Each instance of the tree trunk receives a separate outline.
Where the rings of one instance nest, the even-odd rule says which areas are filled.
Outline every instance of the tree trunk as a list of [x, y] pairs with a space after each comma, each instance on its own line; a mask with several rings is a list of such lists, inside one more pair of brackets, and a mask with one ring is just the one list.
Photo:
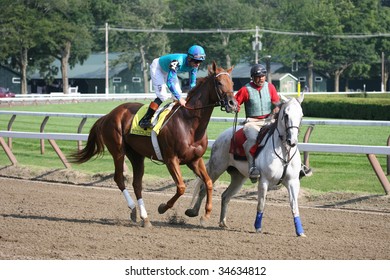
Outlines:
[[22, 48], [21, 53], [20, 61], [21, 79], [21, 94], [27, 95], [26, 94], [28, 93], [27, 86], [27, 75], [28, 57], [28, 52], [26, 48]]
[[67, 41], [69, 42], [66, 42], [63, 51], [62, 49], [61, 60], [61, 68], [63, 87], [63, 92], [64, 94], [68, 94], [68, 90], [69, 86], [68, 81], [68, 65], [70, 54], [71, 46], [71, 42]]
[[334, 89], [335, 92], [339, 92], [339, 85], [340, 73], [342, 73], [338, 70], [336, 70], [335, 73]]
[[[229, 54], [227, 52], [225, 56], [226, 58], [226, 67], [227, 69], [231, 68], [231, 58]], [[227, 49], [229, 42], [229, 36], [226, 36], [222, 35], [223, 39], [223, 42], [222, 43], [225, 49]]]
[[144, 91], [145, 93], [149, 93], [150, 91], [149, 86], [148, 69], [145, 57], [144, 45], [141, 45], [140, 48], [141, 62], [143, 75], [144, 87]]
[[309, 92], [314, 92], [313, 81], [313, 62], [311, 61], [309, 62], [308, 63], [308, 69], [307, 80], [308, 84]]

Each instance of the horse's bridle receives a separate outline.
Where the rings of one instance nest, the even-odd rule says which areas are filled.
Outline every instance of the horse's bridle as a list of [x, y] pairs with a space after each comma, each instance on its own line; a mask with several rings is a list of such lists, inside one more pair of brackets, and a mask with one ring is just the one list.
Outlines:
[[[289, 158], [285, 159], [276, 152], [275, 145], [275, 140], [273, 136], [272, 138], [272, 142], [275, 155], [282, 161], [283, 165], [283, 171], [282, 175], [277, 184], [278, 185], [282, 182], [286, 174], [288, 166], [296, 154], [298, 150], [298, 148], [296, 148], [292, 156], [290, 156], [291, 146], [289, 150], [285, 147], [287, 151], [288, 157]], [[282, 113], [281, 120], [285, 119], [284, 120], [285, 126], [285, 132], [286, 134], [288, 130], [296, 128], [299, 133], [300, 126], [287, 126], [288, 117], [286, 113], [285, 115], [285, 110], [283, 110], [283, 115]], [[280, 139], [283, 143], [283, 138], [277, 126], [276, 125], [276, 130], [278, 133]]]
[[224, 111], [226, 110], [225, 105], [225, 103], [223, 99], [223, 96], [225, 96], [229, 93], [233, 93], [233, 91], [225, 92], [221, 92], [221, 91], [218, 86], [216, 77], [217, 78], [221, 75], [228, 75], [230, 78], [230, 74], [227, 72], [220, 72], [214, 76], [214, 84], [215, 90], [217, 94], [218, 100], [219, 101], [212, 104], [209, 104], [201, 107], [193, 108], [192, 108], [185, 106], [184, 107], [189, 110], [198, 110], [206, 108], [213, 107], [221, 106], [221, 110]]
[[[284, 122], [286, 128], [285, 129], [286, 134], [288, 130], [293, 129], [294, 129], [294, 128], [298, 130], [298, 134], [300, 130], [300, 125], [298, 126], [293, 126], [295, 125], [289, 126], [288, 125], [288, 115], [286, 114], [284, 109], [283, 108], [283, 113], [281, 119], [285, 121]], [[279, 136], [283, 142], [282, 134], [281, 136], [281, 134], [278, 129], [279, 128], [276, 128], [278, 132]]]
[[233, 93], [233, 91], [225, 92], [221, 92], [221, 91], [217, 83], [217, 79], [215, 79], [221, 75], [228, 75], [230, 78], [230, 74], [227, 72], [221, 72], [215, 75], [214, 83], [215, 87], [215, 88], [219, 102], [217, 102], [213, 105], [216, 106], [220, 106], [222, 111], [225, 111], [226, 109], [225, 102], [223, 99], [223, 97], [227, 95], [229, 93]]
[[[295, 149], [295, 151], [292, 156], [290, 156], [291, 146], [289, 150], [286, 149], [289, 156], [287, 160], [282, 157], [277, 153], [276, 154], [275, 147], [274, 138], [272, 137], [274, 151], [278, 158], [284, 163], [286, 169], [287, 167], [287, 166], [294, 157], [298, 150], [299, 149]], [[298, 129], [298, 133], [300, 129], [300, 126], [296, 126], [292, 125], [293, 126], [288, 126], [288, 116], [285, 112], [285, 110], [283, 110], [283, 113], [281, 117], [281, 120], [284, 120], [285, 127], [285, 132], [287, 135], [288, 130], [293, 129]], [[276, 127], [276, 131], [278, 132], [279, 137], [282, 142], [284, 140], [278, 128], [279, 127]], [[281, 180], [282, 180], [284, 176], [282, 176]]]
[[286, 129], [285, 127], [286, 134], [290, 129], [294, 129], [294, 128], [298, 130], [298, 134], [300, 130], [300, 125], [298, 126], [293, 126], [295, 125], [289, 126], [288, 125], [288, 116], [287, 114], [283, 114], [282, 119], [284, 119]]

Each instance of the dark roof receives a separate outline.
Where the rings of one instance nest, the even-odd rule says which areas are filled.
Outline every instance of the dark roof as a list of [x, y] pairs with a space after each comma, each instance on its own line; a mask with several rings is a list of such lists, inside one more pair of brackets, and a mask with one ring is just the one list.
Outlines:
[[[83, 64], [77, 64], [72, 68], [68, 67], [68, 78], [71, 79], [79, 78], [86, 79], [104, 79], [106, 74], [106, 58], [105, 53], [93, 53], [85, 60]], [[121, 63], [114, 67], [110, 67], [109, 72], [109, 77], [115, 76], [122, 71], [127, 68], [127, 63]], [[119, 58], [120, 53], [109, 53], [109, 61], [113, 61]], [[40, 79], [41, 77], [38, 71], [31, 75], [31, 79]], [[52, 65], [60, 69], [60, 60], [55, 60]], [[60, 70], [54, 78], [58, 79], [62, 78]]]

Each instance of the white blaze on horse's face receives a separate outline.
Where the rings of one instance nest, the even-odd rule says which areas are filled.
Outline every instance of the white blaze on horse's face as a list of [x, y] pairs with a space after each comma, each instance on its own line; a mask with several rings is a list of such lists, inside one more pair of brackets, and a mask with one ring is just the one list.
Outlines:
[[285, 138], [286, 142], [290, 147], [294, 147], [296, 146], [298, 142], [299, 130], [301, 122], [303, 115], [302, 109], [298, 101], [294, 98], [289, 101], [284, 106], [284, 110], [280, 113], [282, 113], [281, 117], [285, 127], [284, 132], [285, 130]]

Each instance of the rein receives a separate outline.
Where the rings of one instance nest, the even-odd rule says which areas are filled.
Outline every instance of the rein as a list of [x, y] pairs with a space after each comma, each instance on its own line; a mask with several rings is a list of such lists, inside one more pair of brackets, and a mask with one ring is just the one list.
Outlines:
[[[162, 129], [168, 122], [179, 109], [183, 107], [184, 108], [188, 110], [200, 110], [205, 108], [214, 107], [221, 105], [221, 108], [223, 108], [223, 102], [221, 98], [221, 93], [218, 87], [216, 82], [216, 78], [221, 75], [228, 75], [230, 78], [230, 74], [227, 72], [222, 72], [215, 75], [214, 80], [214, 84], [215, 90], [217, 94], [219, 101], [220, 102], [215, 102], [214, 104], [210, 104], [203, 106], [195, 108], [193, 108], [185, 106], [181, 106], [179, 105], [166, 120], [165, 120], [160, 129]], [[188, 99], [190, 100], [194, 95], [193, 95]], [[224, 94], [227, 95], [225, 94], [230, 93], [228, 92]], [[236, 119], [237, 117], [237, 112], [236, 114]]]
[[[279, 155], [276, 151], [275, 146], [275, 137], [272, 137], [272, 142], [275, 155], [282, 161], [283, 165], [283, 171], [282, 175], [277, 184], [278, 185], [282, 182], [286, 174], [287, 168], [291, 161], [297, 153], [298, 149], [296, 147], [294, 154], [290, 157], [291, 146], [290, 149], [285, 148], [287, 152], [288, 158], [287, 160], [286, 160]], [[279, 137], [280, 138], [281, 138], [279, 130], [276, 128], [277, 133], [278, 131]], [[288, 127], [290, 128], [286, 128], [286, 131], [291, 128], [294, 128], [292, 127]]]
[[[298, 150], [297, 146], [292, 156], [290, 156], [291, 148], [292, 148], [291, 146], [289, 150], [287, 147], [285, 147], [288, 157], [287, 161], [286, 159], [285, 159], [276, 152], [275, 145], [275, 137], [272, 137], [272, 139], [273, 149], [276, 156], [282, 161], [283, 165], [283, 173], [277, 184], [278, 185], [281, 183], [284, 178], [286, 174], [287, 168], [291, 161], [294, 157], [296, 154]], [[297, 126], [287, 126], [285, 120], [285, 132], [287, 133], [288, 130], [291, 129], [295, 128], [299, 130], [299, 127]], [[279, 138], [283, 144], [283, 138], [277, 126], [276, 127], [276, 131], [278, 132]], [[284, 115], [283, 115], [281, 121], [284, 117]]]
[[[195, 108], [188, 107], [186, 106], [181, 106], [188, 110], [200, 110], [205, 108], [221, 106], [221, 110], [224, 111], [222, 108], [223, 108], [224, 103], [221, 96], [223, 94], [219, 89], [219, 88], [217, 85], [216, 78], [220, 76], [221, 75], [228, 75], [230, 78], [230, 74], [227, 72], [220, 72], [214, 76], [214, 85], [217, 96], [219, 101], [214, 103], [215, 104], [210, 104], [203, 106]], [[233, 91], [231, 92], [226, 92], [224, 93], [225, 95], [228, 93], [233, 93]], [[190, 99], [192, 97], [191, 95]]]

